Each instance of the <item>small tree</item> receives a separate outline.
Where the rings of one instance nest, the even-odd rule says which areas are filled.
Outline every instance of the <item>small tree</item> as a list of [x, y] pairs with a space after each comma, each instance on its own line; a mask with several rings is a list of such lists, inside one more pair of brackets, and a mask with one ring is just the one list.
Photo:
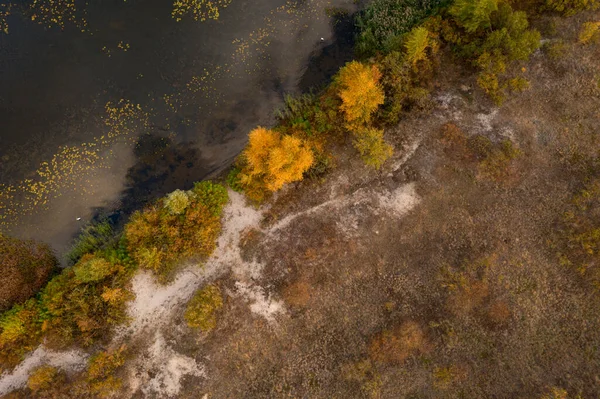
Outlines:
[[358, 150], [365, 164], [373, 167], [379, 169], [388, 158], [392, 155], [393, 151], [392, 147], [383, 140], [383, 130], [378, 129], [371, 127], [363, 127], [353, 132], [354, 139], [353, 142], [354, 147]]
[[467, 32], [472, 33], [481, 29], [485, 29], [491, 27], [491, 19], [492, 13], [498, 9], [498, 0], [456, 0], [449, 11], [459, 25], [463, 27]]
[[384, 101], [384, 93], [379, 81], [381, 74], [377, 66], [373, 65], [370, 66], [356, 61], [352, 61], [344, 66], [340, 71], [336, 79], [339, 90], [338, 94], [342, 101], [340, 108], [345, 116], [347, 127], [351, 130], [363, 125], [369, 124], [373, 114]]
[[428, 58], [428, 49], [435, 53], [437, 50], [438, 44], [432, 37], [430, 32], [425, 27], [421, 26], [412, 30], [407, 36], [405, 44], [405, 52], [407, 61], [414, 66], [420, 61], [426, 61]]
[[582, 25], [581, 30], [579, 34], [579, 42], [582, 44], [586, 44], [591, 42], [597, 40], [600, 35], [600, 22], [587, 22]]
[[216, 325], [216, 312], [223, 307], [223, 300], [220, 289], [214, 285], [208, 285], [197, 292], [187, 305], [184, 316], [189, 327], [195, 328], [199, 328], [204, 331], [211, 331]]
[[278, 191], [284, 184], [303, 179], [303, 175], [314, 163], [313, 153], [303, 140], [293, 136], [285, 135], [258, 126], [249, 135], [249, 143], [244, 153], [247, 164], [240, 173], [241, 184], [247, 187], [257, 184], [262, 185], [269, 191]]

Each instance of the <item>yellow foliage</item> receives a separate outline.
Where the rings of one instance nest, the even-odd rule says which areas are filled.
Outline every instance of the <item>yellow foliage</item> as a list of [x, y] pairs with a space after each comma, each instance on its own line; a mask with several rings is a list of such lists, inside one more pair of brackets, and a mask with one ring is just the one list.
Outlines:
[[126, 346], [123, 345], [117, 349], [99, 353], [91, 358], [89, 364], [87, 372], [87, 379], [91, 392], [100, 397], [106, 397], [110, 396], [122, 386], [122, 379], [114, 377], [114, 373], [125, 363], [125, 354]]
[[339, 86], [339, 92], [338, 94], [342, 101], [340, 108], [345, 115], [348, 129], [353, 130], [362, 125], [368, 124], [371, 120], [372, 115], [376, 110], [384, 101], [384, 93], [379, 81], [381, 74], [378, 68], [374, 65], [370, 66], [356, 61], [352, 61], [344, 66], [340, 71], [336, 80]]
[[244, 153], [247, 163], [240, 174], [241, 183], [247, 187], [251, 186], [259, 180], [268, 191], [277, 191], [286, 183], [302, 180], [304, 173], [314, 164], [314, 157], [311, 150], [304, 141], [296, 137], [287, 135], [283, 136], [279, 133], [258, 126], [249, 135], [249, 143]]
[[58, 370], [54, 367], [50, 366], [41, 366], [33, 371], [30, 375], [28, 379], [27, 384], [28, 388], [35, 393], [46, 390], [49, 388], [51, 388], [58, 374]]
[[198, 291], [190, 301], [187, 306], [184, 316], [189, 327], [198, 328], [204, 331], [210, 331], [217, 325], [216, 312], [223, 307], [223, 300], [220, 289], [214, 285], [209, 285]]
[[428, 57], [427, 50], [430, 49], [433, 53], [437, 52], [438, 46], [437, 42], [427, 28], [420, 26], [421, 27], [414, 28], [407, 36], [405, 44], [405, 52], [407, 61], [414, 66], [420, 61], [426, 61]]
[[579, 34], [579, 42], [582, 44], [586, 44], [592, 41], [596, 41], [600, 35], [600, 22], [587, 22], [582, 25], [581, 30]]

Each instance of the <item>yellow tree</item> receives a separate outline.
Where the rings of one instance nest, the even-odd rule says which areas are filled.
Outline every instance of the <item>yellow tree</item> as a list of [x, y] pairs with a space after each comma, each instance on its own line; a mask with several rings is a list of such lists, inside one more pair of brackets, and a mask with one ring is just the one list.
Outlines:
[[279, 133], [258, 126], [249, 135], [249, 143], [244, 153], [247, 163], [240, 176], [242, 184], [248, 186], [254, 184], [258, 181], [262, 182], [268, 191], [278, 191], [285, 183], [301, 180], [304, 173], [312, 166], [314, 159], [312, 152], [303, 140], [296, 137], [287, 135], [283, 136]]
[[344, 113], [348, 128], [352, 130], [358, 127], [369, 123], [374, 112], [384, 101], [384, 93], [379, 81], [381, 74], [375, 65], [370, 66], [356, 61], [352, 61], [344, 66], [340, 71], [336, 81], [339, 86], [339, 92], [338, 94], [342, 101], [340, 108]]

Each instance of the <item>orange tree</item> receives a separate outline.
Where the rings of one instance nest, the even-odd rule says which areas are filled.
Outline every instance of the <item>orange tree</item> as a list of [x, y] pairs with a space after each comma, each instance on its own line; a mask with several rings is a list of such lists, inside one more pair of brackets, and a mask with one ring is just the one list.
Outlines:
[[249, 135], [249, 143], [243, 154], [244, 163], [240, 175], [240, 181], [249, 197], [258, 200], [262, 199], [265, 191], [278, 191], [284, 184], [301, 180], [304, 173], [314, 164], [314, 156], [306, 142], [298, 137], [287, 135], [261, 127], [257, 127]]

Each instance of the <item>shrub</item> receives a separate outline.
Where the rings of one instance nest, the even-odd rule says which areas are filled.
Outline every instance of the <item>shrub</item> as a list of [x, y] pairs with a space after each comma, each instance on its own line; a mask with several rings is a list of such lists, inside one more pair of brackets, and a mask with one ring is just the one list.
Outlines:
[[46, 366], [42, 366], [34, 370], [30, 375], [27, 382], [28, 387], [34, 394], [43, 391], [47, 390], [53, 386], [56, 382], [57, 378], [59, 374], [58, 370], [54, 367], [47, 365]]
[[354, 139], [353, 142], [354, 147], [359, 151], [364, 162], [364, 163], [377, 169], [381, 168], [384, 162], [392, 155], [393, 151], [392, 147], [383, 140], [383, 130], [378, 129], [371, 127], [362, 127], [353, 132]]
[[105, 259], [91, 254], [88, 254], [83, 257], [73, 269], [76, 280], [81, 283], [90, 283], [100, 281], [116, 271], [115, 265], [112, 264]]
[[368, 65], [355, 61], [348, 63], [341, 69], [335, 80], [338, 90], [338, 94], [342, 102], [340, 109], [344, 114], [347, 127], [351, 130], [370, 123], [373, 114], [384, 101], [384, 93], [379, 82], [381, 74], [376, 65]]
[[383, 363], [402, 363], [410, 356], [418, 352], [425, 350], [427, 344], [425, 336], [421, 328], [416, 322], [408, 321], [393, 330], [385, 330], [374, 338], [371, 343], [369, 350], [371, 359]]
[[463, 27], [468, 33], [473, 33], [481, 30], [490, 28], [492, 24], [491, 20], [492, 16], [492, 13], [498, 9], [498, 0], [456, 0], [450, 8], [449, 11], [459, 25]]
[[431, 78], [427, 74], [429, 69], [425, 62], [421, 62], [421, 65], [416, 69], [407, 61], [402, 53], [395, 51], [388, 54], [377, 62], [382, 73], [381, 84], [385, 94], [383, 106], [380, 112], [379, 118], [385, 122], [391, 124], [397, 123], [404, 112], [408, 111], [414, 107], [423, 107], [430, 91], [425, 87]]
[[201, 329], [203, 331], [211, 331], [216, 325], [216, 312], [223, 307], [223, 300], [220, 289], [214, 285], [208, 285], [202, 289], [197, 291], [188, 304], [184, 316], [189, 327]]
[[41, 326], [39, 320], [39, 310], [37, 302], [32, 298], [21, 305], [16, 305], [8, 311], [3, 313], [0, 317], [0, 360], [2, 364], [10, 366], [18, 363], [24, 354], [37, 346], [40, 340], [41, 332]]
[[129, 281], [133, 270], [118, 263], [117, 255], [102, 256], [98, 254], [85, 256], [73, 268], [67, 269], [50, 281], [40, 295], [40, 319], [43, 323], [42, 329], [46, 336], [50, 345], [63, 347], [76, 341], [83, 345], [90, 345], [97, 339], [106, 335], [111, 327], [126, 320], [125, 302], [133, 297], [125, 288]]
[[249, 143], [243, 154], [246, 163], [242, 170], [240, 177], [241, 182], [244, 187], [250, 189], [254, 187], [259, 190], [263, 188], [269, 191], [277, 191], [286, 183], [302, 180], [304, 173], [314, 164], [314, 156], [304, 141], [296, 137], [281, 134], [277, 132], [259, 127], [250, 132]]
[[303, 94], [296, 97], [289, 95], [284, 96], [284, 106], [276, 112], [277, 117], [279, 121], [279, 126], [284, 127], [293, 132], [301, 132], [306, 138], [313, 139], [321, 138], [326, 133], [329, 135], [338, 129], [338, 115], [337, 110], [339, 106], [337, 99], [326, 91], [320, 96], [311, 93]]
[[437, 42], [426, 28], [421, 26], [414, 29], [407, 35], [405, 43], [405, 52], [407, 61], [415, 67], [419, 61], [425, 61], [429, 58], [428, 49], [435, 53], [437, 50]]
[[504, 140], [498, 145], [494, 146], [480, 163], [479, 166], [479, 176], [496, 181], [501, 181], [510, 176], [512, 162], [521, 155], [521, 151], [509, 140]]
[[[158, 276], [161, 281], [166, 281], [171, 275], [176, 264], [185, 258], [196, 257], [206, 258], [213, 252], [221, 226], [220, 216], [224, 205], [228, 199], [226, 190], [223, 186], [209, 182], [202, 182], [194, 185], [193, 189], [184, 194], [190, 203], [182, 210], [180, 204], [172, 208], [154, 205], [141, 212], [135, 212], [125, 227], [126, 244], [131, 256], [140, 266], [151, 270]], [[177, 211], [182, 213], [174, 213], [172, 209]], [[174, 198], [181, 196], [177, 194]]]
[[73, 265], [78, 262], [80, 258], [86, 254], [110, 247], [113, 243], [116, 235], [111, 224], [108, 220], [101, 220], [103, 221], [93, 222], [84, 227], [81, 232], [74, 241], [69, 251], [65, 256], [69, 265]]
[[590, 182], [583, 191], [574, 196], [571, 204], [563, 216], [563, 224], [559, 238], [561, 242], [559, 256], [562, 264], [573, 267], [588, 281], [600, 290], [600, 269], [598, 262], [600, 255], [600, 224], [598, 216], [600, 212], [600, 182], [596, 179]]
[[90, 392], [100, 397], [108, 397], [112, 395], [122, 387], [122, 380], [114, 375], [117, 370], [122, 367], [125, 362], [126, 346], [122, 345], [120, 348], [99, 353], [91, 357], [89, 361], [86, 378]]
[[542, 9], [556, 12], [560, 13], [565, 16], [571, 16], [579, 12], [586, 10], [593, 9], [597, 9], [600, 5], [600, 1], [596, 0], [545, 0]]
[[172, 215], [178, 215], [183, 214], [189, 205], [190, 204], [190, 200], [187, 193], [181, 190], [175, 190], [166, 196], [164, 200], [164, 205], [168, 212]]
[[600, 34], [600, 22], [587, 22], [583, 24], [583, 25], [579, 34], [579, 41], [581, 44], [585, 44], [589, 43], [593, 41], [597, 41]]
[[400, 50], [403, 36], [437, 10], [447, 2], [442, 0], [373, 0], [357, 18], [357, 25], [360, 32], [357, 39], [357, 50], [362, 54], [367, 56], [379, 51], [386, 53], [391, 51]]
[[0, 269], [2, 276], [0, 280], [0, 311], [5, 311], [18, 303], [22, 303], [39, 291], [57, 269], [58, 262], [49, 246], [31, 241], [25, 241], [6, 236], [0, 233]]

